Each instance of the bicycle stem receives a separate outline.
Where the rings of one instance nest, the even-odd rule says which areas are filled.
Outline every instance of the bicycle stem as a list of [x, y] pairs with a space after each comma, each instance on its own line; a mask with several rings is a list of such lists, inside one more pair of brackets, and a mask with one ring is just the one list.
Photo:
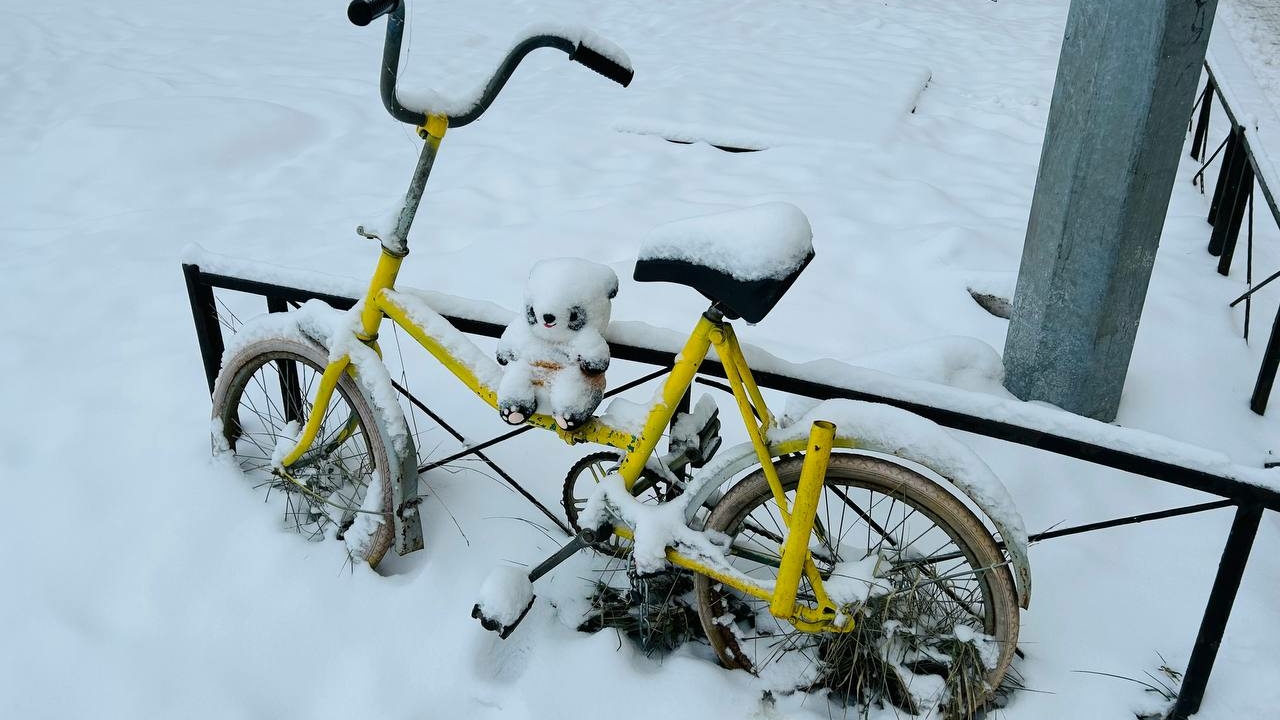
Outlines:
[[[630, 83], [633, 73], [629, 66], [620, 63], [598, 42], [593, 46], [584, 39], [575, 40], [555, 34], [541, 33], [524, 38], [511, 49], [487, 82], [482, 92], [469, 108], [450, 115], [441, 109], [431, 112], [426, 108], [411, 108], [401, 104], [397, 91], [398, 76], [405, 24], [405, 2], [401, 0], [353, 0], [347, 16], [358, 25], [366, 25], [374, 18], [386, 14], [387, 18], [379, 84], [380, 97], [388, 113], [397, 120], [416, 126], [425, 143], [395, 226], [388, 237], [378, 237], [386, 253], [396, 257], [407, 256], [407, 238], [440, 143], [447, 128], [464, 126], [479, 118], [491, 105], [525, 56], [540, 48], [553, 48], [566, 53], [570, 59], [624, 86]], [[357, 232], [368, 237], [375, 237], [358, 228]]]
[[442, 140], [449, 125], [448, 117], [440, 115], [432, 115], [417, 129], [425, 141], [422, 150], [394, 228], [388, 238], [380, 238], [384, 249], [389, 253], [398, 257], [404, 257], [408, 252], [407, 239]]

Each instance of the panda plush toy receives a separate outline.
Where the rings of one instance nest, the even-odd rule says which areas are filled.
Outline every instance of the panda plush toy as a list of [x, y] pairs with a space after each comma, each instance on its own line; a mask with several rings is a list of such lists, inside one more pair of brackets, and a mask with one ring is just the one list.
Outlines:
[[507, 326], [498, 344], [497, 361], [505, 368], [498, 390], [498, 409], [503, 420], [510, 424], [521, 424], [536, 412], [550, 414], [562, 429], [571, 430], [589, 420], [602, 399], [610, 356], [603, 334], [609, 323], [612, 298], [618, 293], [617, 275], [607, 266], [576, 258], [558, 258], [539, 261], [530, 271], [524, 297], [524, 315]]

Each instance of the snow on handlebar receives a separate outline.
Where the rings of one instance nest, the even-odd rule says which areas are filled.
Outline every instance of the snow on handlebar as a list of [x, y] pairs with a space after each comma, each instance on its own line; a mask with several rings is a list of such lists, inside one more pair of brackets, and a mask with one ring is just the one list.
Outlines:
[[380, 16], [389, 14], [382, 67], [381, 92], [384, 105], [390, 114], [398, 120], [415, 125], [421, 124], [426, 115], [447, 115], [450, 127], [461, 127], [475, 120], [489, 107], [522, 59], [536, 48], [549, 47], [561, 50], [573, 60], [626, 88], [634, 76], [629, 57], [620, 47], [588, 29], [576, 26], [534, 26], [522, 31], [496, 71], [483, 86], [463, 95], [450, 97], [430, 89], [414, 91], [402, 90], [396, 86], [404, 24], [404, 4], [399, 0], [353, 0], [348, 7], [348, 17], [355, 25], [365, 26]]
[[397, 88], [397, 97], [400, 102], [425, 114], [446, 114], [451, 128], [464, 125], [479, 117], [491, 104], [525, 56], [536, 49], [546, 47], [558, 49], [566, 53], [571, 59], [624, 86], [629, 84], [633, 75], [628, 57], [622, 49], [587, 29], [568, 26], [532, 26], [521, 32], [498, 68], [485, 85], [460, 95], [446, 95], [429, 88], [415, 89]]

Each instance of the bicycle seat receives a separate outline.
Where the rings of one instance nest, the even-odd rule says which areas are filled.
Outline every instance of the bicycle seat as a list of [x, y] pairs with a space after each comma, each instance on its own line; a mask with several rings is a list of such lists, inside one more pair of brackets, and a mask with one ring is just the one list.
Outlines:
[[812, 233], [808, 220], [800, 209], [788, 203], [775, 202], [669, 223], [655, 228], [641, 247], [633, 276], [635, 280], [671, 282], [692, 288], [719, 305], [726, 316], [756, 323], [764, 318], [813, 258]]

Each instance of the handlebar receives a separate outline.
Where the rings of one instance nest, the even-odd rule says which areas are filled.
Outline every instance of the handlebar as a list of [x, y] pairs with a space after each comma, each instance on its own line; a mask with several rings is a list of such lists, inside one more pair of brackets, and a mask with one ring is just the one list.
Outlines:
[[347, 11], [349, 20], [354, 24], [361, 27], [369, 25], [373, 20], [394, 10], [400, 4], [400, 0], [352, 0]]
[[[464, 126], [479, 118], [492, 103], [523, 58], [535, 49], [547, 47], [558, 49], [566, 53], [570, 59], [625, 87], [631, 82], [634, 72], [627, 63], [625, 53], [608, 42], [585, 32], [577, 39], [567, 37], [561, 32], [546, 32], [533, 35], [516, 44], [486, 83], [483, 92], [468, 109], [455, 113], [446, 113], [451, 128]], [[378, 17], [389, 14], [385, 38], [380, 84], [380, 92], [384, 106], [395, 119], [417, 126], [422, 124], [429, 113], [429, 108], [409, 108], [400, 102], [396, 89], [404, 26], [404, 0], [352, 0], [348, 7], [348, 18], [358, 26], [366, 26]]]
[[575, 50], [569, 53], [569, 59], [576, 62], [621, 85], [625, 88], [629, 85], [635, 73], [631, 68], [621, 64], [615, 60], [579, 41]]

